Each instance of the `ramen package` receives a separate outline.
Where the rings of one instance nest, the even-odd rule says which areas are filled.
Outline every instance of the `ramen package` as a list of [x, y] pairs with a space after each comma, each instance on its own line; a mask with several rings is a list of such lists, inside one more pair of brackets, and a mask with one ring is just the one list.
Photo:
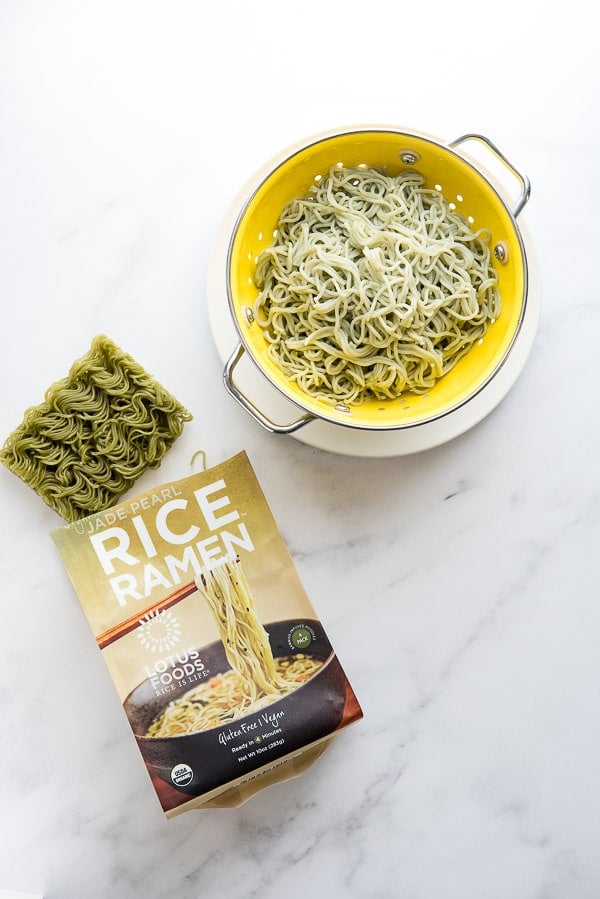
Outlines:
[[266, 785], [299, 774], [319, 756], [341, 728], [361, 718], [362, 712], [350, 684], [306, 594], [245, 452], [214, 467], [159, 487], [51, 532], [107, 665], [163, 811], [168, 818], [192, 808], [238, 805]]

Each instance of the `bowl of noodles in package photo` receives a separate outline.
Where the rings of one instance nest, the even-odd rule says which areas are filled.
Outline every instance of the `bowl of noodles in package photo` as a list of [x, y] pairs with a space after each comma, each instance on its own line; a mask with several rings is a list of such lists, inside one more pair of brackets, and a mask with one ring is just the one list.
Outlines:
[[[378, 433], [415, 429], [457, 413], [491, 385], [510, 359], [526, 319], [529, 299], [529, 270], [527, 246], [517, 220], [530, 195], [530, 180], [509, 162], [493, 142], [480, 134], [467, 134], [446, 145], [426, 135], [367, 126], [320, 135], [286, 151], [249, 182], [230, 222], [224, 263], [228, 312], [237, 338], [225, 361], [224, 380], [227, 390], [265, 429], [290, 434], [315, 422]], [[294, 420], [281, 424], [272, 419], [238, 379], [238, 365], [247, 356], [271, 386], [293, 404]], [[509, 200], [494, 177], [463, 152], [466, 145], [481, 151], [510, 181], [514, 198]]]
[[[256, 769], [256, 760], [265, 761], [278, 757], [279, 748], [285, 745], [286, 753], [297, 751], [335, 731], [342, 719], [344, 703], [344, 674], [319, 621], [289, 619], [268, 624], [266, 641], [274, 661], [272, 670], [260, 687], [255, 687], [256, 678], [240, 675], [239, 659], [230, 665], [225, 644], [221, 641], [190, 651], [188, 660], [178, 664], [184, 670], [201, 658], [204, 669], [212, 672], [191, 691], [185, 677], [178, 681], [173, 691], [156, 695], [156, 673], [152, 674], [126, 698], [124, 706], [143, 756], [155, 776], [167, 784], [183, 759], [203, 758], [202, 769], [191, 773], [178, 781], [179, 791], [196, 796], [200, 785], [205, 794], [217, 789], [231, 777], [231, 748], [236, 750], [235, 774], [239, 777]], [[292, 653], [288, 640], [290, 632], [300, 641], [307, 630], [311, 634], [312, 653]], [[213, 752], [216, 728], [221, 739], [222, 752]], [[281, 721], [285, 723], [286, 740], [282, 735]], [[262, 667], [257, 669], [259, 680], [263, 674]]]

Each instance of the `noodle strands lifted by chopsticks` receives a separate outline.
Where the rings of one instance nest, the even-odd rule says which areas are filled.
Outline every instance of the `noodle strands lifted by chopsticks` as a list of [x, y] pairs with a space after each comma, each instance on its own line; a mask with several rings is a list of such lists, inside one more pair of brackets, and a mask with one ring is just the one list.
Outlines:
[[193, 733], [230, 722], [265, 707], [301, 685], [321, 667], [322, 662], [302, 653], [289, 657], [274, 659], [268, 636], [257, 615], [254, 598], [239, 559], [227, 561], [212, 569], [204, 568], [196, 580], [198, 590], [212, 612], [231, 668], [210, 678], [207, 682], [193, 688], [177, 699], [172, 701], [151, 725], [146, 734], [152, 737], [162, 737]]
[[286, 685], [277, 672], [267, 634], [256, 613], [254, 598], [239, 560], [225, 562], [212, 569], [204, 569], [196, 582], [199, 591], [213, 613], [228, 661], [233, 669], [237, 671], [247, 686], [252, 700], [256, 699], [260, 693], [269, 694], [284, 689]]

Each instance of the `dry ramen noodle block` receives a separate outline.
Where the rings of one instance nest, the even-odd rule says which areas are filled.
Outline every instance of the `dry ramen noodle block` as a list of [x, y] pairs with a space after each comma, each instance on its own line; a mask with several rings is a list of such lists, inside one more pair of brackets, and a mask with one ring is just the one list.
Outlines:
[[42, 404], [26, 410], [22, 423], [7, 439], [0, 453], [0, 461], [27, 484], [53, 509], [66, 520], [72, 522], [110, 506], [122, 496], [147, 469], [157, 468], [191, 416], [185, 408], [144, 370], [142, 366], [104, 335], [95, 337], [87, 354], [73, 364], [67, 377], [49, 386]]

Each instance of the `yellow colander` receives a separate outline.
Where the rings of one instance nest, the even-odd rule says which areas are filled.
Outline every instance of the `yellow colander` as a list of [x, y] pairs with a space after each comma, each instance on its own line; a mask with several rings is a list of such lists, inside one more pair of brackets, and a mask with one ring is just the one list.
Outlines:
[[[391, 430], [415, 427], [447, 415], [461, 407], [486, 387], [507, 359], [522, 324], [526, 306], [528, 274], [524, 243], [516, 221], [530, 194], [529, 179], [518, 171], [486, 136], [468, 133], [446, 145], [426, 135], [370, 126], [339, 131], [316, 137], [288, 152], [260, 173], [238, 216], [230, 238], [227, 256], [227, 291], [230, 310], [240, 340], [223, 370], [226, 389], [262, 426], [275, 433], [290, 433], [316, 419], [354, 428], [373, 430]], [[255, 284], [256, 258], [270, 243], [283, 207], [293, 199], [306, 194], [317, 177], [325, 175], [336, 162], [348, 166], [366, 165], [383, 168], [392, 176], [408, 168], [417, 171], [425, 178], [426, 186], [441, 191], [452, 207], [469, 219], [474, 229], [484, 228], [489, 231], [501, 297], [501, 313], [480, 344], [476, 345], [425, 394], [408, 394], [389, 400], [370, 399], [357, 406], [332, 405], [309, 395], [288, 378], [267, 354], [267, 343], [252, 310], [259, 291]], [[301, 416], [286, 424], [273, 422], [234, 380], [235, 368], [246, 352], [271, 384], [301, 410]], [[495, 185], [495, 180], [458, 148], [470, 142], [478, 144], [518, 182], [520, 193], [511, 210]]]

